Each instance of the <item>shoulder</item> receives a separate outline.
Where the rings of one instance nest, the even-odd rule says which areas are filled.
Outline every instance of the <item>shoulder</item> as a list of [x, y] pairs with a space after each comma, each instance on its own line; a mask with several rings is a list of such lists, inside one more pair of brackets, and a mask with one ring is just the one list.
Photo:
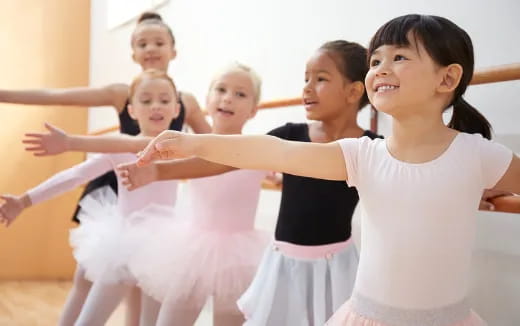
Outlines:
[[127, 84], [119, 83], [114, 83], [116, 84], [111, 84], [104, 87], [104, 88], [110, 95], [113, 99], [113, 106], [119, 111], [117, 112], [121, 112], [125, 109], [128, 99], [129, 87]]
[[179, 96], [179, 100], [184, 106], [186, 110], [187, 114], [194, 111], [199, 111], [201, 110], [199, 105], [198, 102], [193, 94], [186, 92], [182, 92], [180, 91], [178, 92]]
[[300, 140], [303, 135], [308, 134], [308, 127], [307, 123], [291, 123], [289, 122], [268, 132], [268, 135], [277, 136], [275, 137], [291, 140]]

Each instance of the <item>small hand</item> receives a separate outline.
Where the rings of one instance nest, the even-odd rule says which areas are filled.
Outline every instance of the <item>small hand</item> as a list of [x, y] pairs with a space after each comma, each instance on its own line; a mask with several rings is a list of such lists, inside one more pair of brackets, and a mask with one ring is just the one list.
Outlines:
[[0, 224], [5, 224], [7, 228], [26, 207], [23, 201], [22, 197], [18, 197], [10, 195], [2, 195], [0, 197], [4, 202], [0, 206]]
[[138, 167], [137, 163], [129, 163], [127, 164], [123, 164], [118, 166], [116, 171], [120, 177], [124, 186], [131, 191], [146, 185], [152, 182], [157, 181], [157, 168], [155, 164], [150, 164], [146, 166], [142, 167]]
[[493, 204], [490, 200], [499, 197], [504, 196], [508, 196], [513, 195], [512, 193], [504, 191], [491, 189], [486, 189], [483, 194], [479, 205], [479, 209], [482, 210], [486, 210], [493, 211], [495, 210], [495, 206]]
[[147, 165], [154, 161], [161, 160], [168, 160], [190, 156], [186, 148], [190, 144], [184, 141], [191, 135], [181, 132], [169, 130], [164, 131], [151, 141], [143, 151], [138, 154], [139, 157], [137, 162], [137, 166], [140, 167]]
[[25, 136], [26, 137], [22, 142], [28, 146], [24, 150], [34, 152], [33, 156], [41, 156], [56, 155], [65, 152], [69, 149], [68, 136], [64, 131], [48, 123], [45, 123], [45, 127], [50, 133], [26, 133]]

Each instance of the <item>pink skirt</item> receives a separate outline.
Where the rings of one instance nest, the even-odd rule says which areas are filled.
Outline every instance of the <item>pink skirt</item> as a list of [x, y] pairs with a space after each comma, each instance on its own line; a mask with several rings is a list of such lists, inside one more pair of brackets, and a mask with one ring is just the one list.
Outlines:
[[477, 315], [471, 310], [465, 300], [455, 304], [436, 309], [428, 310], [405, 310], [383, 305], [373, 301], [354, 292], [351, 299], [341, 306], [326, 324], [326, 326], [486, 326], [487, 324]]

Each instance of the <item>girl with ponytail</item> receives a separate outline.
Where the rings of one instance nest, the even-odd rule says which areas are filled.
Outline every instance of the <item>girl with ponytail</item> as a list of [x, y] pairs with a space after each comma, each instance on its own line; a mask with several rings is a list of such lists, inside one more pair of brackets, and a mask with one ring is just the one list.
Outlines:
[[[378, 30], [369, 46], [369, 69], [365, 82], [369, 100], [376, 109], [391, 115], [393, 124], [391, 135], [387, 139], [348, 138], [324, 144], [292, 142], [266, 136], [193, 135], [171, 131], [164, 132], [148, 145], [137, 163], [144, 164], [154, 159], [192, 156], [240, 168], [271, 170], [295, 175], [333, 180], [342, 180], [357, 188], [364, 214], [361, 223], [362, 248], [352, 297], [338, 309], [326, 325], [359, 326], [482, 326], [486, 324], [471, 310], [468, 300], [469, 275], [472, 249], [476, 231], [475, 215], [483, 190], [492, 188], [520, 194], [520, 159], [505, 147], [489, 140], [491, 133], [489, 122], [462, 98], [473, 74], [473, 48], [469, 35], [454, 23], [442, 17], [425, 15], [407, 15], [390, 20]], [[451, 106], [455, 107], [453, 118], [447, 127], [443, 121], [442, 113]]]

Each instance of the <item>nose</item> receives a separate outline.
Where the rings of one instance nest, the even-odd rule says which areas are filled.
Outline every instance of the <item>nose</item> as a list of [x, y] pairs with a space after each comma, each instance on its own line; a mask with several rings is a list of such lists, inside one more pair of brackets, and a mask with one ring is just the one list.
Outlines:
[[390, 69], [389, 65], [384, 62], [381, 62], [375, 69], [375, 75], [378, 77], [382, 77], [386, 76], [390, 74]]
[[230, 93], [229, 91], [225, 93], [223, 97], [224, 102], [229, 103], [231, 103], [233, 95], [231, 91]]

